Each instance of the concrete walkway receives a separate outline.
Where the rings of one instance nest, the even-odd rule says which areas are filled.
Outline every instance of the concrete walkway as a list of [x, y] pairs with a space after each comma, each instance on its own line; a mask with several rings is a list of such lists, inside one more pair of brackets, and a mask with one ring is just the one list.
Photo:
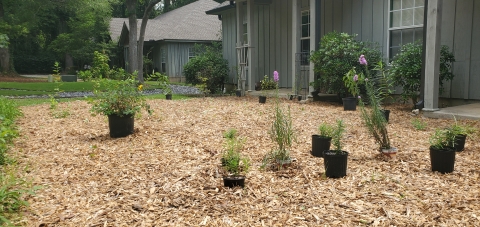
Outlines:
[[480, 103], [473, 103], [471, 104], [461, 105], [452, 107], [442, 108], [438, 111], [430, 112], [423, 111], [423, 115], [430, 118], [442, 118], [453, 119], [454, 114], [456, 119], [465, 119], [480, 120]]

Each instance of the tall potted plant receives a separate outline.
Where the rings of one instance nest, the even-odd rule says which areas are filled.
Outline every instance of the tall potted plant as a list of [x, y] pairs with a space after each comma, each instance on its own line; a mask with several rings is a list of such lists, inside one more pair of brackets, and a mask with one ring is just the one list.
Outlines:
[[[370, 74], [367, 66], [368, 63], [364, 55], [361, 55], [359, 59], [360, 64], [365, 66], [366, 77], [364, 81], [365, 85], [367, 99], [370, 108], [367, 108], [365, 102], [360, 97], [359, 101], [361, 109], [361, 116], [369, 132], [373, 137], [379, 146], [379, 151], [385, 155], [390, 158], [396, 158], [397, 148], [391, 146], [390, 139], [388, 133], [388, 123], [386, 119], [385, 115], [381, 108], [382, 93], [381, 89], [377, 89], [375, 86], [379, 79], [377, 74]], [[348, 73], [351, 74], [355, 73], [355, 67]], [[358, 74], [362, 75], [363, 73]]]
[[[290, 112], [290, 107], [286, 111], [281, 105], [280, 100], [278, 96], [278, 85], [277, 87], [275, 96], [274, 115], [274, 119], [271, 126], [269, 132], [271, 140], [277, 145], [275, 149], [271, 150], [270, 153], [265, 156], [264, 161], [264, 166], [269, 163], [279, 169], [286, 167], [290, 165], [292, 161], [290, 154], [290, 149], [295, 138]], [[279, 79], [278, 72], [274, 72], [276, 83]]]
[[342, 150], [342, 142], [341, 140], [345, 131], [345, 126], [342, 120], [337, 120], [337, 124], [333, 131], [332, 136], [332, 142], [335, 149], [326, 151], [325, 151], [323, 155], [324, 159], [325, 175], [331, 178], [340, 178], [346, 176], [348, 156], [348, 152]]
[[329, 150], [330, 148], [332, 138], [334, 130], [333, 126], [324, 122], [319, 126], [318, 130], [319, 134], [312, 135], [312, 149], [311, 154], [316, 157], [323, 157], [323, 152]]
[[359, 85], [363, 83], [364, 79], [364, 78], [363, 74], [357, 74], [354, 70], [350, 70], [343, 78], [343, 79], [345, 86], [348, 90], [348, 91], [352, 96], [353, 97], [348, 97], [342, 98], [343, 103], [344, 107], [344, 111], [346, 111], [350, 110], [355, 111], [356, 109], [357, 101], [357, 97], [359, 97], [360, 93]]
[[250, 161], [247, 157], [242, 156], [240, 152], [243, 149], [244, 139], [241, 139], [236, 136], [237, 131], [235, 129], [231, 129], [224, 133], [224, 137], [226, 140], [225, 147], [225, 151], [222, 156], [222, 165], [226, 173], [223, 177], [224, 185], [226, 187], [233, 187], [237, 186], [244, 187], [245, 178], [245, 174], [249, 171]]
[[144, 94], [142, 93], [143, 85], [138, 85], [134, 78], [137, 76], [131, 74], [127, 74], [127, 79], [123, 80], [102, 79], [98, 79], [94, 85], [94, 97], [89, 99], [89, 103], [92, 104], [91, 112], [102, 114], [108, 116], [109, 122], [110, 136], [113, 138], [124, 137], [134, 133], [134, 116], [143, 109], [151, 113], [150, 107], [147, 103]]
[[430, 152], [431, 164], [432, 171], [437, 171], [443, 173], [449, 173], [454, 171], [454, 167], [456, 151], [454, 147], [455, 139], [455, 133], [448, 128], [446, 129], [436, 129], [434, 133], [431, 136], [429, 140], [430, 144], [430, 149], [429, 147]]

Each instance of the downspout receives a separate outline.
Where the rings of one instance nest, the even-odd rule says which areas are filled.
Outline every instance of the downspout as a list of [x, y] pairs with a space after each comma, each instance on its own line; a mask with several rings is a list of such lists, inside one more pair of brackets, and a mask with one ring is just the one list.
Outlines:
[[420, 89], [419, 100], [415, 105], [414, 109], [420, 109], [420, 110], [424, 108], [424, 102], [425, 82], [425, 67], [426, 57], [427, 33], [426, 24], [427, 26], [428, 10], [428, 0], [425, 1], [424, 10], [423, 33], [422, 46], [422, 65], [421, 76]]

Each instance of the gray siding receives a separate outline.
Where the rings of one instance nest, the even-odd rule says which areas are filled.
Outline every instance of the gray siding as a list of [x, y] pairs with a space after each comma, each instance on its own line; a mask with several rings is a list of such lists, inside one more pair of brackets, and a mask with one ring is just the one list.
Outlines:
[[191, 43], [187, 42], [186, 43], [178, 42], [161, 42], [156, 45], [153, 51], [154, 61], [153, 59], [154, 68], [161, 69], [160, 49], [164, 47], [167, 53], [166, 60], [166, 75], [170, 77], [183, 77], [183, 67], [188, 61], [188, 53], [189, 55], [188, 48], [194, 47], [195, 43]]
[[236, 17], [235, 8], [227, 11], [222, 14], [222, 24], [223, 54], [224, 58], [228, 61], [229, 66], [231, 70], [230, 71], [228, 82], [231, 83], [236, 83], [236, 81], [233, 81], [236, 76], [236, 68], [237, 64], [236, 43], [236, 39], [237, 35], [236, 30]]
[[448, 45], [455, 55], [456, 61], [453, 66], [455, 76], [452, 82], [446, 83], [446, 87], [445, 92], [442, 97], [465, 99], [480, 99], [480, 72], [479, 74], [480, 66], [480, 2], [472, 0], [462, 0], [460, 1], [443, 1], [442, 21], [442, 35], [441, 33], [442, 45]]
[[292, 87], [292, 77], [291, 73], [292, 67], [292, 58], [294, 54], [291, 47], [292, 27], [292, 19], [291, 0], [276, 0], [268, 5], [254, 5], [254, 31], [252, 43], [254, 49], [252, 59], [258, 62], [253, 65], [252, 74], [252, 79], [254, 83], [262, 79], [264, 75], [273, 76], [273, 71], [278, 71], [280, 75], [280, 87]]
[[375, 42], [379, 44], [384, 57], [387, 57], [388, 43], [388, 1], [380, 0], [325, 0], [321, 2], [321, 10], [320, 14], [321, 22], [320, 26], [321, 36], [333, 31], [344, 32], [350, 34], [358, 34], [357, 39], [367, 41]]

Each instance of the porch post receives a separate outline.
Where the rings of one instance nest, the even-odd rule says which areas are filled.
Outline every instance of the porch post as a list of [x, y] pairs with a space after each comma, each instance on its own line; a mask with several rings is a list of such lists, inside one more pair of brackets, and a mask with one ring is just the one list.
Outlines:
[[247, 0], [247, 17], [248, 43], [249, 47], [248, 52], [248, 80], [247, 78], [248, 84], [248, 91], [250, 91], [255, 90], [253, 86], [256, 82], [252, 81], [252, 74], [256, 73], [256, 65], [257, 59], [251, 59], [256, 56], [255, 53], [256, 53], [254, 43], [254, 34], [253, 34], [255, 30], [254, 27], [254, 18], [253, 20], [254, 12], [253, 14], [254, 6], [254, 1], [252, 0]]
[[442, 8], [442, 0], [428, 0], [427, 13], [427, 23], [424, 29], [426, 29], [426, 33], [425, 68], [425, 85], [424, 96], [425, 100], [424, 105], [424, 111], [438, 111], [439, 84], [440, 62], [440, 58], [441, 42], [440, 38], [441, 34]]
[[300, 28], [299, 24], [300, 17], [298, 5], [298, 1], [297, 0], [293, 0], [291, 1], [292, 5], [292, 37], [291, 41], [292, 55], [292, 63], [291, 61], [292, 67], [291, 71], [292, 83], [292, 89], [294, 89], [297, 69], [296, 54], [300, 52], [300, 47], [299, 43], [300, 39]]
[[[315, 50], [316, 45], [317, 47], [316, 39], [317, 41], [316, 33], [317, 35], [316, 28], [317, 30], [316, 18], [316, 14], [320, 12], [316, 12], [317, 6], [316, 8], [317, 1], [318, 0], [310, 0], [310, 52]], [[309, 82], [313, 82], [315, 78], [314, 67], [314, 65], [311, 61], [309, 64]], [[309, 86], [309, 92], [313, 92], [314, 90], [313, 86]]]

